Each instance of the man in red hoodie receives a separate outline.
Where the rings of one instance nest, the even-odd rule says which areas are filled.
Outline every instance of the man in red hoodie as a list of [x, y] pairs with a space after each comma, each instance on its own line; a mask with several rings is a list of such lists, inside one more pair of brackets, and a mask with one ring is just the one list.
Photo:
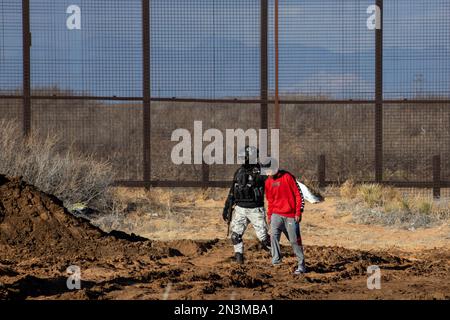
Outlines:
[[304, 201], [302, 193], [296, 182], [295, 177], [287, 171], [279, 170], [276, 160], [272, 158], [267, 166], [271, 166], [264, 171], [269, 176], [265, 183], [265, 191], [268, 204], [268, 218], [271, 229], [271, 241], [272, 261], [273, 265], [279, 265], [281, 262], [280, 237], [283, 232], [290, 242], [298, 261], [298, 266], [294, 273], [297, 274], [302, 274], [306, 272], [304, 257], [300, 231], [300, 224], [304, 207]]

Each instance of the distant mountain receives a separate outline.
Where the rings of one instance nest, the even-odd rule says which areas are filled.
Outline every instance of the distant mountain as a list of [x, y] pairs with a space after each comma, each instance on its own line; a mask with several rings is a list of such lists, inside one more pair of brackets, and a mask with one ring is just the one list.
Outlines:
[[[32, 86], [36, 87], [51, 86], [101, 96], [142, 96], [142, 38], [140, 21], [126, 21], [114, 16], [108, 21], [106, 13], [100, 18], [93, 14], [86, 15], [86, 24], [101, 19], [102, 25], [92, 29], [87, 28], [80, 31], [71, 31], [56, 27], [65, 22], [64, 11], [51, 19], [36, 9], [32, 15], [33, 43], [31, 51]], [[157, 29], [151, 33], [151, 77], [152, 97], [188, 97], [209, 98], [232, 97], [255, 97], [259, 95], [260, 71], [260, 50], [257, 44], [259, 36], [257, 31], [250, 37], [211, 36], [201, 35], [190, 38], [169, 30], [159, 34]], [[306, 46], [304, 41], [297, 43], [291, 40], [280, 46], [280, 93], [303, 95], [321, 95], [339, 99], [372, 99], [374, 95], [374, 76], [375, 60], [373, 46], [367, 43], [343, 42], [340, 51], [317, 46]], [[422, 48], [417, 44], [405, 42], [403, 47], [394, 48], [395, 43], [386, 43], [384, 49], [384, 91], [387, 98], [406, 98], [421, 95], [450, 95], [450, 52], [445, 43], [441, 45], [437, 43]], [[21, 29], [10, 27], [20, 25], [20, 15], [11, 13], [0, 32], [0, 91], [11, 90], [21, 87], [22, 79]], [[270, 89], [274, 89], [274, 51], [272, 42], [269, 49]], [[137, 6], [135, 14], [139, 13]]]

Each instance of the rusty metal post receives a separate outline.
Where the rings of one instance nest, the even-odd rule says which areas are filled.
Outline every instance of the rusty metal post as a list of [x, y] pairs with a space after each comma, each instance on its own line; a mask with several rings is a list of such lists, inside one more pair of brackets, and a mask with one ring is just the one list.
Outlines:
[[209, 184], [210, 168], [208, 164], [206, 164], [203, 160], [202, 167], [202, 184], [204, 188], [206, 188], [210, 185]]
[[326, 186], [326, 161], [325, 154], [324, 156], [323, 154], [319, 156], [318, 163], [318, 177], [319, 187], [322, 188]]
[[151, 104], [150, 63], [150, 0], [142, 0], [142, 23], [143, 45], [143, 122], [143, 176], [144, 184], [149, 188], [151, 184]]
[[434, 156], [433, 157], [433, 162], [432, 166], [433, 170], [433, 197], [438, 200], [441, 196], [441, 160], [440, 155], [436, 155]]
[[274, 30], [275, 50], [275, 128], [278, 129], [280, 128], [280, 115], [279, 92], [279, 1], [275, 0], [275, 4], [274, 17], [275, 18], [274, 25]]
[[379, 7], [381, 16], [380, 18], [381, 26], [375, 30], [375, 102], [375, 181], [379, 183], [383, 182], [383, 0], [376, 0], [376, 5]]
[[261, 101], [260, 118], [261, 116], [260, 123], [261, 129], [268, 129], [268, 79], [269, 75], [268, 70], [268, 0], [261, 0], [260, 7], [260, 97]]
[[23, 44], [22, 48], [23, 52], [23, 86], [22, 90], [23, 102], [23, 132], [24, 136], [29, 136], [31, 129], [31, 92], [30, 61], [31, 57], [30, 53], [31, 45], [30, 18], [30, 9], [29, 0], [22, 0], [22, 36]]

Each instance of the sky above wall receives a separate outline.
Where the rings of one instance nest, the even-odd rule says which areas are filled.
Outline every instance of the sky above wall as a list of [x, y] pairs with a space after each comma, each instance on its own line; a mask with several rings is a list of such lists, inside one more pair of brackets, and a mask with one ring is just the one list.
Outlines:
[[[151, 85], [153, 97], [188, 97], [211, 98], [234, 97], [255, 97], [259, 96], [260, 70], [260, 0], [151, 0]], [[142, 95], [142, 21], [140, 0], [119, 1], [93, 0], [31, 0], [32, 53], [32, 88], [51, 86], [97, 96], [118, 96], [129, 97]], [[367, 28], [368, 8], [375, 0], [280, 0], [280, 85], [282, 94], [301, 96], [324, 96], [337, 99], [374, 99], [375, 32]], [[416, 96], [450, 96], [450, 3], [445, 0], [384, 0], [383, 51], [384, 59], [383, 72], [385, 98], [412, 98]], [[0, 90], [12, 90], [21, 86], [22, 74], [21, 3], [16, 0], [0, 0]], [[273, 1], [269, 0], [269, 52], [270, 88], [274, 87]], [[81, 7], [82, 30], [68, 30], [66, 26], [67, 7], [75, 4]]]

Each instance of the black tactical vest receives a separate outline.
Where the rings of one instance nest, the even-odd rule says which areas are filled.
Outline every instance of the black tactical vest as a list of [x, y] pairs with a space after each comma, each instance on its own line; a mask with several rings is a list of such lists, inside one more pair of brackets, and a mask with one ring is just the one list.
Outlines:
[[236, 172], [234, 184], [234, 195], [235, 203], [239, 206], [247, 208], [251, 208], [260, 207], [264, 206], [264, 178], [260, 174], [260, 170], [259, 166], [247, 167], [243, 166]]

